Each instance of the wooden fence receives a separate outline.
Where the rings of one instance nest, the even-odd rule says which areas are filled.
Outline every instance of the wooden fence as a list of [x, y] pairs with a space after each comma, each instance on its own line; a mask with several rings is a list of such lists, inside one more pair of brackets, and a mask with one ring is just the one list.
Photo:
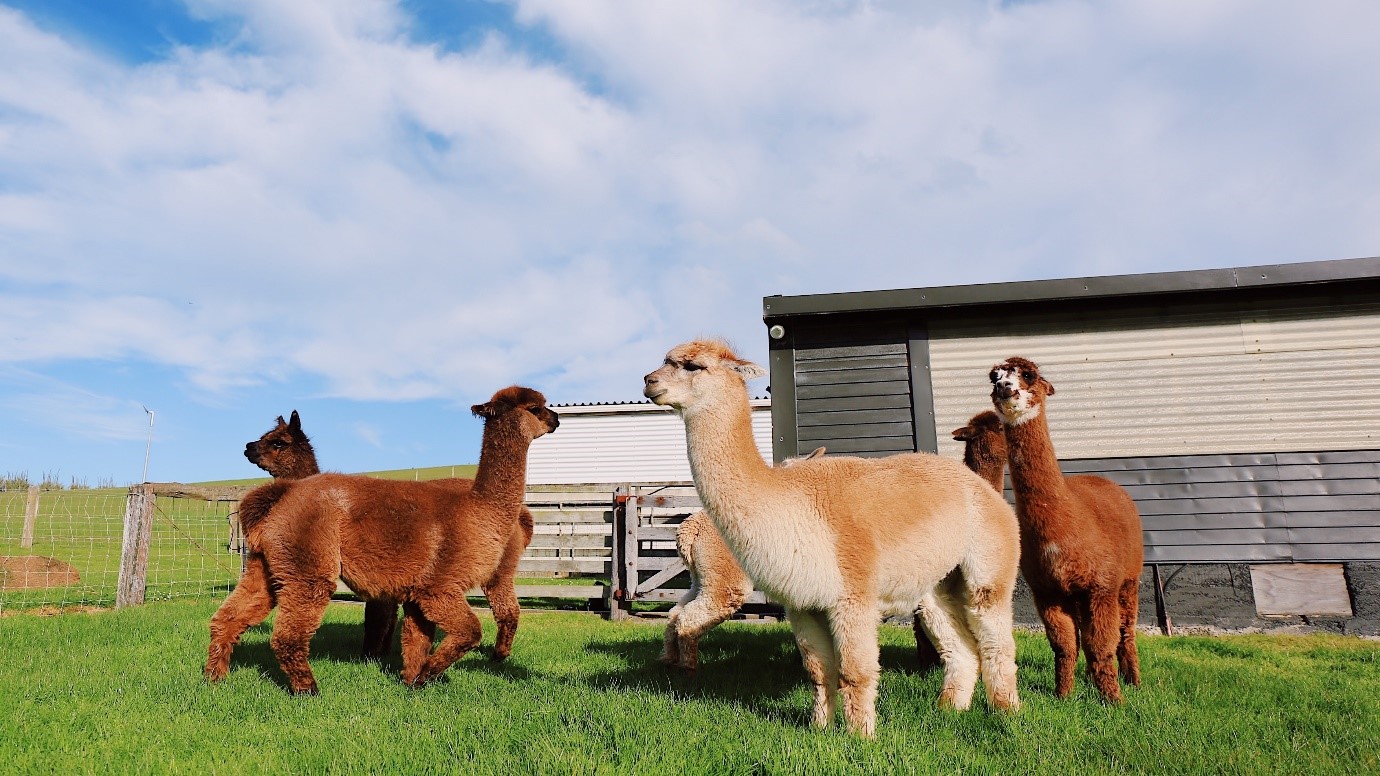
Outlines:
[[[518, 576], [528, 582], [517, 587], [518, 597], [583, 601], [588, 608], [602, 611], [615, 618], [629, 615], [635, 602], [675, 602], [690, 584], [685, 569], [674, 549], [677, 524], [702, 507], [691, 482], [627, 484], [614, 488], [599, 485], [537, 486], [527, 492], [525, 502], [534, 517], [534, 538], [519, 563]], [[250, 487], [202, 487], [171, 483], [150, 483], [131, 487], [126, 504], [117, 597], [117, 607], [142, 603], [148, 556], [149, 528], [159, 499], [191, 499], [230, 504], [224, 550], [243, 556], [245, 549], [235, 506]], [[746, 611], [780, 611], [757, 592], [749, 598]], [[531, 579], [552, 579], [549, 584], [533, 583]], [[342, 582], [337, 592], [349, 594]]]
[[[614, 494], [612, 566], [612, 590], [608, 613], [615, 619], [629, 615], [633, 602], [654, 602], [677, 601], [685, 592], [685, 584], [672, 588], [671, 583], [687, 571], [676, 551], [676, 533], [679, 523], [703, 507], [692, 483], [622, 485]], [[759, 591], [754, 591], [747, 599], [744, 610], [751, 613], [762, 609], [779, 615], [780, 607], [772, 603]]]

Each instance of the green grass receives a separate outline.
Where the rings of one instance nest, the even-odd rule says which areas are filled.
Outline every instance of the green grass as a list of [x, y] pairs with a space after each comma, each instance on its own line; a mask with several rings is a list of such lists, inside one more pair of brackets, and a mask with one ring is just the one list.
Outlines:
[[[18, 615], [0, 619], [0, 750], [6, 772], [419, 773], [1249, 773], [1359, 773], [1380, 771], [1380, 644], [1347, 637], [1145, 637], [1141, 642], [1145, 682], [1121, 707], [1104, 707], [1080, 675], [1076, 696], [1063, 702], [1052, 698], [1052, 658], [1042, 636], [1018, 634], [1020, 681], [1026, 708], [1014, 715], [990, 714], [980, 699], [967, 714], [936, 711], [939, 675], [916, 673], [911, 634], [905, 629], [884, 625], [878, 737], [873, 741], [808, 728], [809, 694], [787, 625], [727, 624], [708, 635], [699, 677], [682, 677], [657, 664], [662, 624], [637, 621], [613, 623], [579, 612], [525, 612], [512, 658], [497, 666], [477, 652], [454, 665], [442, 680], [418, 691], [399, 684], [396, 658], [381, 667], [358, 660], [361, 607], [333, 604], [314, 643], [312, 660], [323, 695], [303, 699], [286, 694], [263, 625], [246, 633], [224, 684], [209, 686], [200, 677], [213, 603], [169, 602], [112, 612], [45, 617]], [[485, 617], [486, 644], [492, 641], [492, 623]]]

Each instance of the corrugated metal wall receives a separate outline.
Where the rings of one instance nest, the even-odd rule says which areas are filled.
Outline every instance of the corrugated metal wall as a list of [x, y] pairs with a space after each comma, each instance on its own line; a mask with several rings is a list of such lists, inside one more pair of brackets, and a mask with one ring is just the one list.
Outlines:
[[1380, 560], [1380, 450], [1301, 453], [1267, 453], [1062, 461], [1065, 474], [1088, 473], [1103, 475], [1124, 486], [1136, 502], [1143, 521], [1147, 563], [1242, 562], [1309, 562], [1339, 560]]
[[[669, 482], [688, 482], [692, 480], [686, 449], [686, 438], [682, 419], [671, 411], [649, 404], [588, 406], [554, 406], [562, 421], [557, 431], [534, 440], [529, 452], [527, 479], [529, 485], [556, 484], [607, 484]], [[754, 398], [752, 418], [754, 438], [765, 460], [772, 461], [770, 401]]]
[[1380, 368], [1380, 300], [1337, 304], [1330, 298], [1301, 296], [1288, 302], [1160, 306], [1130, 305], [1118, 310], [1047, 311], [1019, 316], [934, 317], [929, 320], [929, 349], [940, 454], [961, 456], [961, 446], [947, 434], [976, 412], [990, 408], [987, 373], [992, 364], [1016, 354], [1035, 360], [1058, 391], [1049, 404], [1052, 438], [1061, 459], [1368, 449], [1380, 448], [1380, 402], [1370, 399]]
[[797, 454], [804, 454], [825, 445], [830, 453], [871, 456], [914, 451], [914, 443], [907, 327], [901, 322], [842, 324], [803, 323], [794, 328], [795, 405], [797, 428]]

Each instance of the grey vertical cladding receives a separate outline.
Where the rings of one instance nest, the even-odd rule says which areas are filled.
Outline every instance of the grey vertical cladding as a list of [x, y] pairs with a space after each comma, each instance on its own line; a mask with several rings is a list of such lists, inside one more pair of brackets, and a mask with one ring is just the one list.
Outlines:
[[1136, 502], [1142, 518], [1147, 563], [1239, 562], [1295, 562], [1380, 560], [1380, 450], [1176, 456], [1071, 460], [1060, 462], [1065, 474], [1099, 474], [1123, 486]]
[[911, 367], [909, 355], [909, 326], [902, 321], [839, 322], [827, 320], [796, 324], [793, 331], [796, 423], [796, 454], [805, 454], [822, 445], [831, 453], [865, 456], [885, 455], [916, 450], [911, 395]]

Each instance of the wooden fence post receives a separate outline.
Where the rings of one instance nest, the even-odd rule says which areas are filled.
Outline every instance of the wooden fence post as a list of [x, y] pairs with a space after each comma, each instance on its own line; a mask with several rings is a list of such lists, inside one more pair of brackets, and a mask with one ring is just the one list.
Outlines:
[[20, 546], [24, 548], [31, 548], [34, 542], [36, 522], [38, 511], [41, 488], [36, 485], [32, 485], [28, 488], [25, 515]]
[[144, 483], [130, 488], [125, 515], [120, 569], [117, 587], [116, 608], [144, 604], [151, 526], [155, 503], [154, 490], [152, 484]]

